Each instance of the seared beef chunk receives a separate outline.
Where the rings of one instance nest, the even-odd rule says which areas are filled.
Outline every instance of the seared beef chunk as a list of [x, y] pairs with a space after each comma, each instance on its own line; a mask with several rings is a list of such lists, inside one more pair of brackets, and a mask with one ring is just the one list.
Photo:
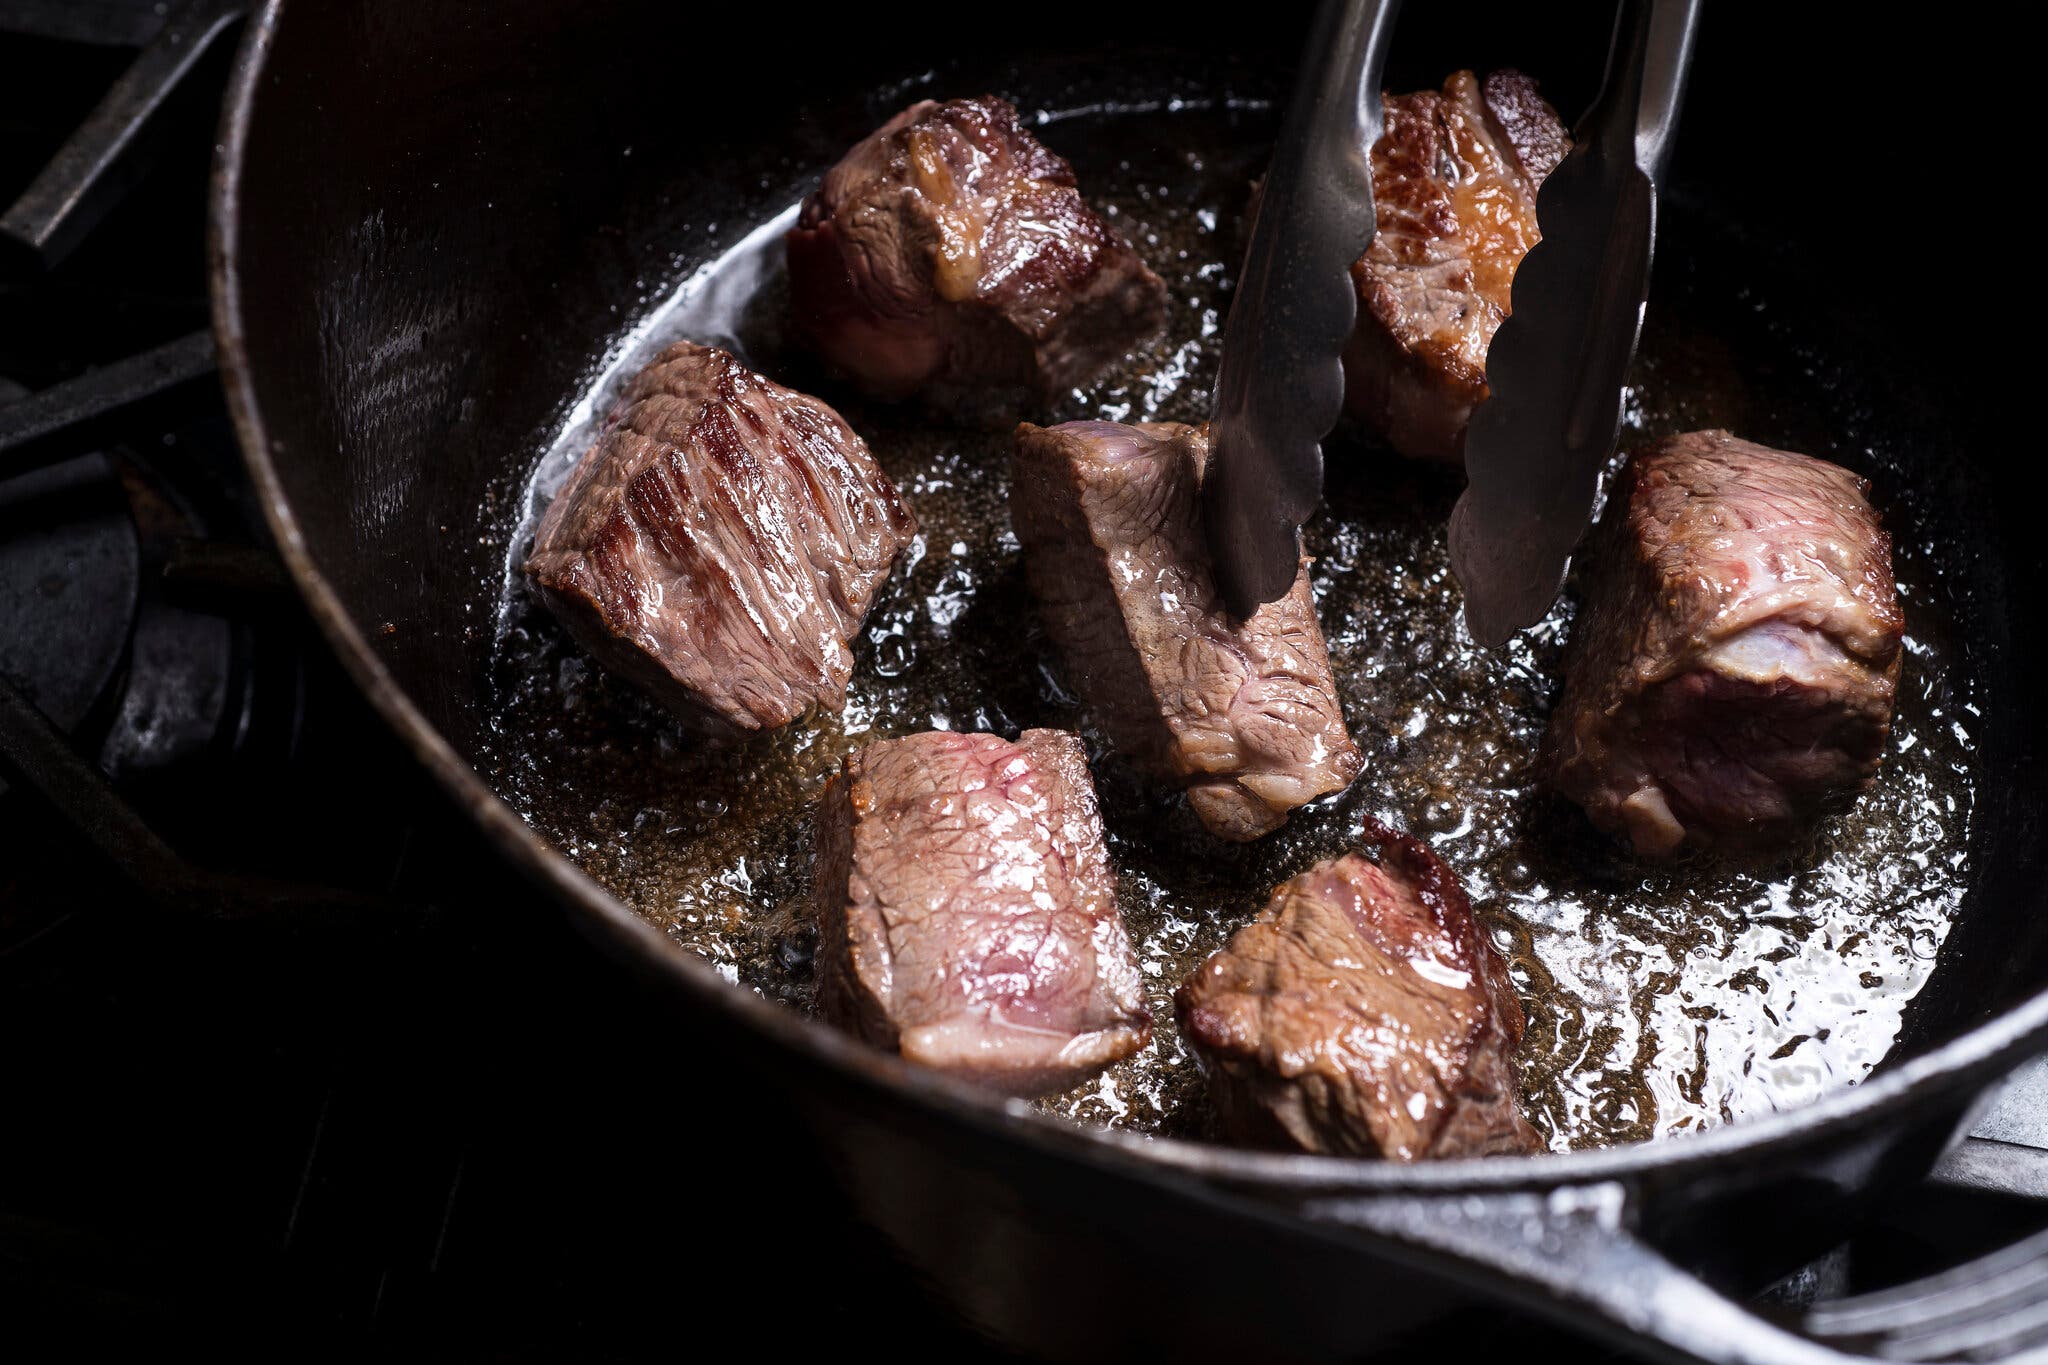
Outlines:
[[1583, 598], [1548, 739], [1547, 761], [1556, 787], [1585, 808], [1600, 828], [1628, 836], [1640, 854], [1662, 857], [1688, 845], [1752, 850], [1785, 840], [1822, 807], [1869, 784], [1889, 730], [1904, 629], [1890, 564], [1890, 541], [1865, 497], [1867, 483], [1833, 464], [1707, 431], [1671, 437], [1633, 454], [1586, 555]]
[[818, 812], [815, 908], [820, 935], [818, 1000], [824, 1017], [881, 1048], [1006, 1093], [1028, 1096], [1065, 1090], [1142, 1047], [1151, 1033], [1137, 964], [1122, 924], [1085, 753], [1074, 735], [1029, 729], [1013, 744], [993, 735], [931, 732], [875, 743], [849, 758], [828, 787]]
[[1023, 129], [1013, 106], [994, 97], [913, 104], [855, 147], [806, 202], [788, 243], [794, 322], [824, 360], [876, 396], [892, 401], [919, 395], [941, 411], [976, 419], [991, 419], [1075, 387], [1164, 327], [1165, 285], [1080, 197], [1071, 167]]
[[1355, 852], [1318, 864], [1278, 888], [1265, 910], [1183, 983], [1175, 998], [1183, 1029], [1202, 1057], [1226, 1129], [1241, 1142], [1321, 1153], [1413, 1160], [1531, 1150], [1540, 1140], [1520, 1116], [1512, 1057], [1525, 1029], [1524, 1017], [1501, 960], [1476, 922], [1454, 875], [1426, 846], [1405, 836], [1374, 830], [1384, 855], [1378, 864]]
[[1277, 828], [1294, 807], [1349, 785], [1363, 762], [1344, 725], [1304, 566], [1291, 591], [1244, 621], [1228, 617], [1213, 579], [1198, 497], [1208, 447], [1205, 431], [1177, 424], [1124, 425], [1091, 420], [1044, 429], [1023, 423], [1015, 436], [1011, 511], [1040, 613], [1071, 677], [1119, 749], [1149, 774], [1187, 787], [1192, 807], [1209, 830], [1226, 839], [1250, 840]]
[[610, 667], [652, 690], [701, 730], [720, 739], [785, 724], [817, 702], [838, 710], [852, 666], [847, 644], [916, 524], [862, 441], [829, 406], [752, 373], [723, 351], [683, 341], [667, 349], [631, 383], [607, 430], [581, 460], [543, 518], [525, 569], [540, 593], [585, 647]]
[[1462, 70], [1446, 80], [1443, 90], [1384, 97], [1385, 130], [1371, 157], [1378, 235], [1352, 269], [1360, 303], [1358, 326], [1345, 355], [1349, 411], [1379, 430], [1398, 451], [1416, 457], [1460, 460], [1471, 409], [1488, 395], [1484, 366], [1491, 338], [1510, 308], [1510, 283], [1524, 255], [1539, 239], [1535, 207], [1538, 188], [1569, 148], [1568, 134], [1529, 76], [1513, 71], [1496, 72], [1482, 81]]

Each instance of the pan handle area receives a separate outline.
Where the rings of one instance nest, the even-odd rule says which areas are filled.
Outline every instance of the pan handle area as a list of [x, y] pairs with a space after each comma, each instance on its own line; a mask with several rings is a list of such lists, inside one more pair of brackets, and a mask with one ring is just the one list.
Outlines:
[[1625, 1348], [1655, 1357], [1727, 1365], [1838, 1365], [1854, 1361], [2005, 1361], [2048, 1344], [2048, 1231], [1943, 1273], [1885, 1291], [1772, 1313], [1738, 1303], [1674, 1263], [1635, 1233], [1626, 1188], [1605, 1182], [1532, 1192], [1312, 1199], [1298, 1209], [1315, 1223], [1369, 1234], [1380, 1247], [1391, 1241], [1469, 1281], [1477, 1272], [1500, 1277], [1490, 1286], [1535, 1312], [1602, 1334]]

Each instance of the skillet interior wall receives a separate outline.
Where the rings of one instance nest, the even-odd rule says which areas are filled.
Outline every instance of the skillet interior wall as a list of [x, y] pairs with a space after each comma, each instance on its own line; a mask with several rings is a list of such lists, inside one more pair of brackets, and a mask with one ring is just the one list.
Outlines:
[[[981, 31], [952, 8], [896, 7], [884, 27], [863, 12], [814, 15], [770, 49], [756, 26], [662, 6], [377, 2], [300, 5], [285, 12], [251, 130], [241, 238], [247, 332], [286, 489], [311, 554], [400, 684], [460, 751], [478, 752], [500, 545], [528, 464], [623, 327], [682, 274], [770, 213], [889, 109], [868, 94], [886, 81], [940, 68], [958, 88], [1001, 87], [1011, 64], [1063, 63], [1131, 99], [1160, 92], [1191, 68], [1174, 43], [1235, 54], [1200, 64], [1267, 94], [1291, 66], [1303, 8], [1266, 10], [1258, 30], [1194, 33], [1160, 26], [1156, 7], [1039, 8], [1026, 28]], [[1892, 185], [1937, 133], [1844, 124], [1844, 94], [1922, 73], [1943, 38], [1853, 31], [1821, 13], [1796, 30], [1761, 5], [1710, 9], [1676, 166], [1691, 191], [1758, 225], [1759, 246], [1816, 262], [1808, 276], [1827, 310], [1869, 313], [1869, 343], [1935, 372], [1959, 402], [1913, 417], [1988, 463], [1929, 483], [1927, 503], [1954, 492], [1989, 510], [1971, 550], [2021, 584], [2037, 581], [2042, 551], [2016, 499], [1992, 495], [2006, 476], [1992, 413], [1974, 403], [1941, 299], [1895, 283], [1896, 238], [1843, 222], [1853, 189]], [[2024, 599], [1981, 601], [1973, 666], [1990, 706], [1977, 888], [1912, 1024], [1912, 1038], [1935, 1039], [2031, 990], [2043, 977], [2036, 719], [2015, 680], [2034, 675], [2037, 605]], [[1606, 5], [1475, 24], [1469, 11], [1411, 5], [1388, 74], [1395, 85], [1433, 84], [1452, 65], [1519, 64], [1537, 73], [1567, 111], [1590, 95], [1604, 44]], [[1989, 147], [1955, 147], [1943, 156], [1993, 156]]]

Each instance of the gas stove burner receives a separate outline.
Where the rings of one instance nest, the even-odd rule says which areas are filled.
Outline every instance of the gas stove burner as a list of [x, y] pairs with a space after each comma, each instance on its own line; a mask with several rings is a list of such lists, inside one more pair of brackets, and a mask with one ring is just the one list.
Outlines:
[[234, 591], [209, 593], [205, 567], [220, 560], [218, 533], [229, 533], [228, 547], [240, 549], [231, 511], [204, 488], [186, 488], [174, 443], [148, 462], [125, 448], [67, 459], [0, 479], [0, 673], [117, 782], [200, 762], [217, 765], [247, 757], [274, 764], [288, 760], [297, 742], [302, 686], [299, 653], [290, 633], [266, 632], [241, 618], [250, 605]]
[[[128, 640], [141, 595], [141, 549], [113, 463], [102, 455], [86, 455], [0, 481], [0, 670], [59, 728], [76, 735], [93, 717], [101, 717], [127, 656]], [[0, 401], [11, 395], [0, 383]]]
[[[301, 772], [309, 687], [304, 623], [280, 611], [281, 581], [219, 397], [205, 295], [204, 188], [217, 76], [224, 71], [237, 0], [0, 1], [0, 370], [18, 380], [0, 392], [0, 821], [29, 840], [51, 837], [64, 856], [0, 873], [0, 960], [63, 920], [74, 900], [64, 868], [87, 849], [144, 893], [136, 903], [212, 918], [261, 913], [278, 904], [358, 904], [389, 862], [353, 849], [312, 866], [305, 854], [328, 821], [293, 783], [332, 787]], [[28, 913], [38, 899], [60, 910], [54, 917]]]

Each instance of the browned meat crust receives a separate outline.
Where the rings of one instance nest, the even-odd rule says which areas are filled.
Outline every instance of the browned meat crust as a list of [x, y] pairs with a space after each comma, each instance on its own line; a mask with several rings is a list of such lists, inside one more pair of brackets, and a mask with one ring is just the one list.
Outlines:
[[1225, 1129], [1238, 1141], [1318, 1153], [1414, 1160], [1532, 1150], [1540, 1141], [1522, 1118], [1512, 1060], [1526, 1024], [1503, 963], [1477, 923], [1453, 873], [1426, 846], [1406, 836], [1375, 830], [1383, 855], [1378, 864], [1355, 852], [1322, 862], [1278, 888], [1264, 911], [1191, 975], [1175, 996], [1183, 1030], [1202, 1057]]
[[1869, 785], [1889, 730], [1904, 633], [1886, 533], [1866, 498], [1866, 481], [1827, 462], [1706, 431], [1667, 438], [1633, 454], [1585, 556], [1584, 597], [1546, 747], [1551, 780], [1602, 828], [1627, 836], [1642, 855], [1669, 855], [1684, 847], [1764, 848], [1787, 840], [1817, 813]]
[[1204, 431], [1182, 425], [1075, 422], [1047, 429], [1023, 423], [1015, 435], [1011, 511], [1037, 606], [1070, 677], [1118, 747], [1142, 770], [1187, 789], [1191, 805], [1206, 827], [1225, 839], [1248, 840], [1272, 831], [1299, 805], [1347, 786], [1362, 768], [1362, 756], [1346, 730], [1304, 567], [1290, 592], [1242, 622], [1228, 617], [1214, 584], [1198, 495], [1208, 447]]
[[814, 903], [819, 929], [819, 1005], [824, 1017], [881, 1048], [1006, 1093], [1029, 1096], [1067, 1089], [1143, 1046], [1151, 1034], [1138, 968], [1122, 923], [1084, 751], [1074, 735], [1030, 729], [1013, 744], [993, 735], [932, 732], [875, 743], [847, 759], [820, 803]]
[[657, 694], [696, 728], [721, 739], [785, 724], [816, 704], [839, 709], [853, 663], [847, 645], [916, 524], [859, 436], [826, 404], [755, 375], [724, 351], [682, 341], [667, 349], [632, 382], [606, 431], [584, 456], [545, 514], [524, 570], [542, 596], [593, 656]]
[[1464, 435], [1473, 407], [1487, 396], [1485, 357], [1495, 331], [1509, 312], [1511, 281], [1525, 253], [1540, 239], [1535, 211], [1538, 188], [1569, 148], [1569, 135], [1530, 77], [1507, 69], [1480, 81], [1469, 71], [1454, 72], [1441, 90], [1385, 97], [1384, 135], [1371, 154], [1378, 235], [1353, 269], [1361, 316], [1346, 356], [1348, 409], [1381, 432], [1398, 451], [1414, 457], [1461, 460]]
[[1098, 370], [1162, 330], [1166, 287], [1080, 196], [1071, 167], [1023, 129], [1013, 106], [994, 97], [913, 104], [848, 153], [806, 202], [787, 243], [796, 329], [832, 367], [878, 397], [893, 401], [918, 396], [940, 411], [984, 421], [1016, 412], [1088, 381]]

